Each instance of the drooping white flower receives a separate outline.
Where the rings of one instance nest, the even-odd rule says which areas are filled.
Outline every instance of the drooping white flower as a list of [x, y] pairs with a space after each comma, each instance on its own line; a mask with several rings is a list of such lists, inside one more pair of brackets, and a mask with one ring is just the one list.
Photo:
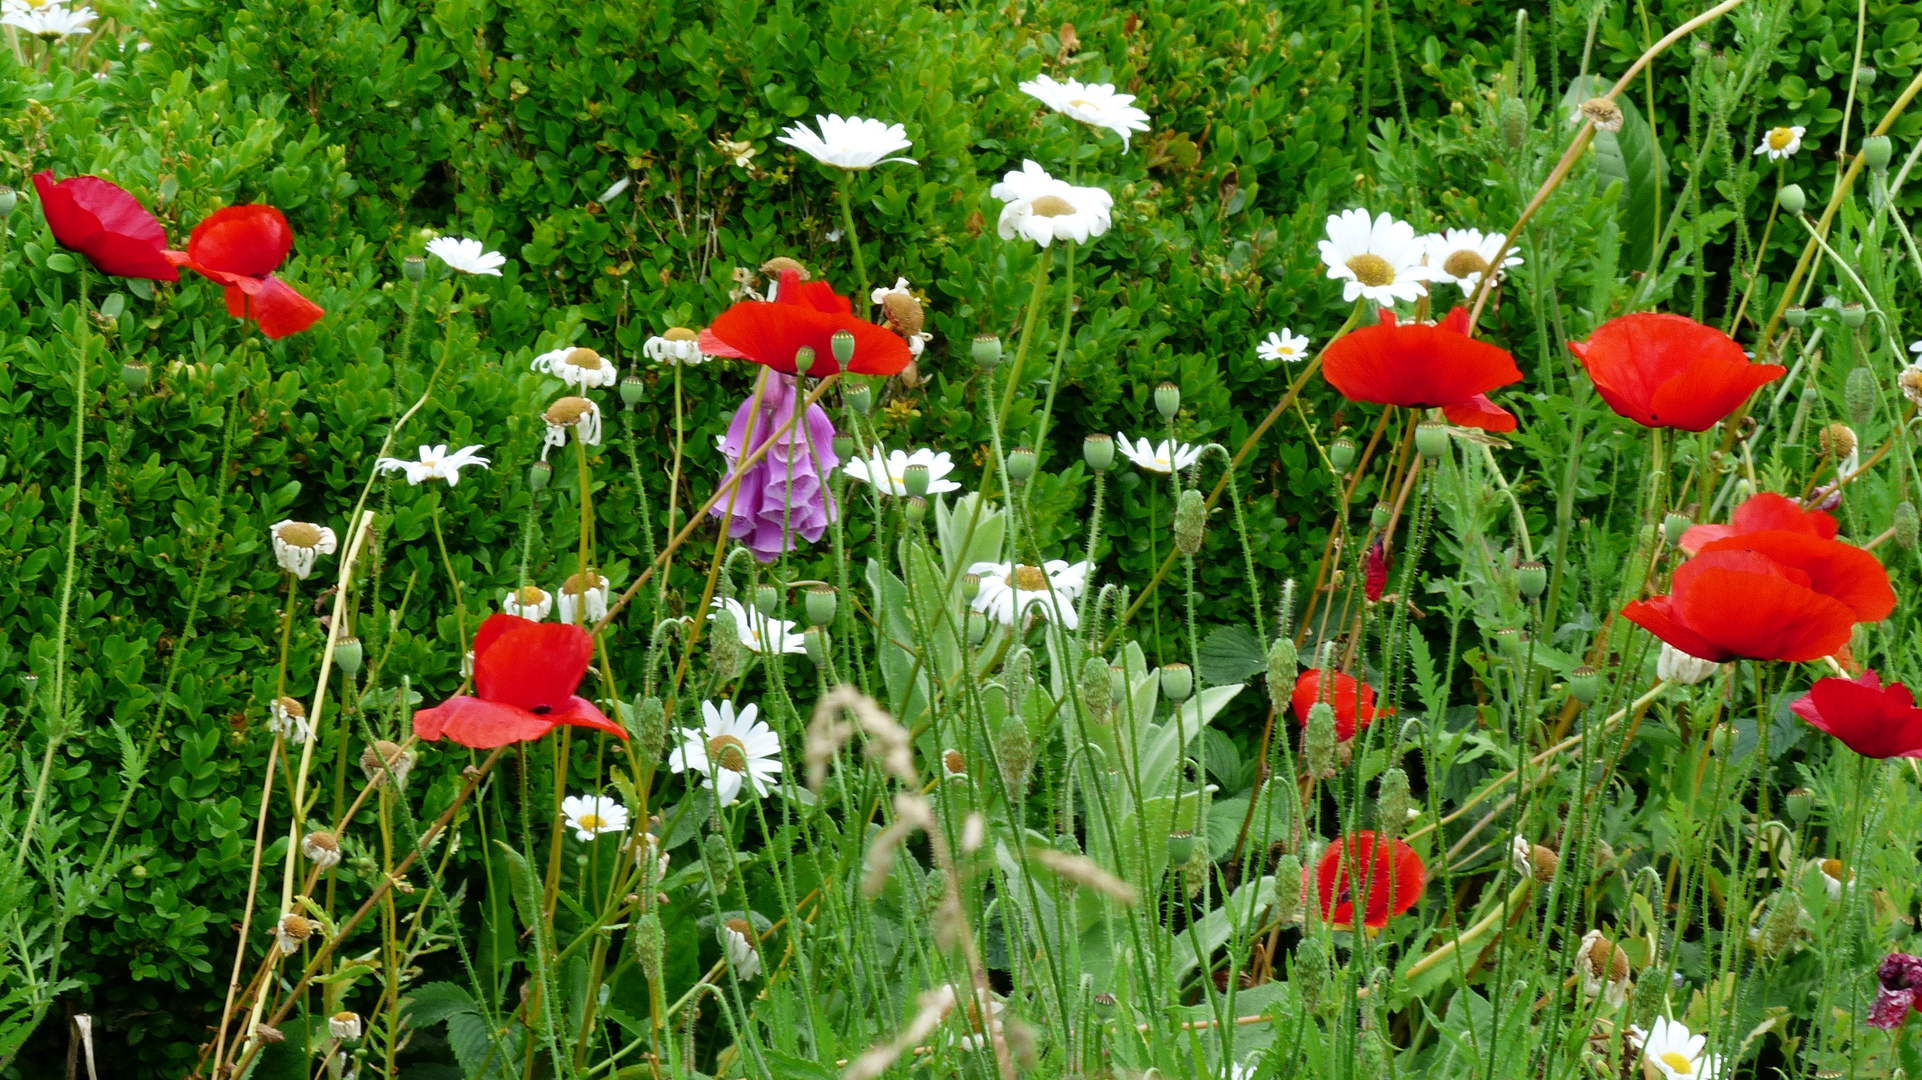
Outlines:
[[1364, 209], [1352, 209], [1327, 217], [1327, 239], [1318, 243], [1328, 278], [1344, 280], [1343, 299], [1350, 304], [1361, 296], [1383, 305], [1392, 305], [1396, 300], [1412, 301], [1426, 294], [1426, 282], [1432, 275], [1431, 268], [1422, 263], [1423, 245], [1418, 242], [1413, 227], [1385, 212], [1373, 218]]
[[1278, 333], [1270, 333], [1265, 341], [1258, 344], [1256, 349], [1258, 357], [1267, 362], [1297, 362], [1306, 358], [1311, 340], [1304, 335], [1297, 335], [1285, 327]]
[[1754, 151], [1754, 155], [1765, 156], [1774, 161], [1784, 160], [1796, 154], [1801, 147], [1801, 141], [1806, 132], [1806, 127], [1799, 126], [1778, 126], [1769, 130]]
[[1713, 676], [1720, 668], [1717, 662], [1698, 658], [1663, 642], [1657, 663], [1657, 677], [1683, 685], [1696, 685]]
[[10, 6], [4, 15], [0, 15], [0, 24], [12, 26], [48, 41], [52, 41], [85, 32], [96, 15], [90, 7], [70, 9], [60, 4], [47, 4], [37, 7], [24, 5]]
[[871, 291], [871, 302], [881, 307], [884, 324], [907, 341], [912, 356], [919, 357], [933, 335], [925, 330], [925, 313], [922, 305], [909, 288], [909, 281], [904, 277], [898, 277], [893, 287], [877, 287]]
[[[1427, 261], [1431, 281], [1454, 283], [1467, 295], [1474, 293], [1507, 239], [1504, 233], [1486, 233], [1473, 229], [1449, 229], [1421, 238], [1427, 250]], [[1523, 258], [1512, 249], [1503, 257], [1500, 270], [1494, 275], [1499, 279], [1503, 270], [1523, 263]]]
[[619, 377], [615, 367], [594, 350], [586, 347], [564, 347], [538, 355], [531, 363], [532, 369], [548, 373], [568, 385], [580, 388], [583, 393], [592, 388], [613, 386]]
[[571, 625], [581, 621], [594, 622], [606, 617], [611, 591], [610, 581], [596, 571], [590, 571], [584, 583], [581, 574], [577, 573], [566, 578], [557, 592], [560, 622]]
[[559, 398], [543, 412], [542, 417], [546, 425], [545, 442], [542, 453], [543, 462], [549, 449], [566, 445], [566, 432], [573, 429], [579, 442], [585, 445], [599, 445], [602, 438], [602, 418], [598, 406], [589, 399], [577, 396]]
[[1117, 433], [1116, 440], [1123, 455], [1140, 468], [1166, 475], [1178, 469], [1187, 469], [1198, 460], [1201, 450], [1189, 444], [1175, 445], [1172, 440], [1163, 440], [1157, 444], [1150, 443], [1148, 439], [1133, 440], [1125, 434]]
[[1125, 153], [1132, 133], [1149, 130], [1149, 115], [1133, 105], [1136, 96], [1117, 92], [1114, 84], [1085, 84], [1070, 78], [1064, 84], [1043, 73], [1035, 79], [1019, 83], [1019, 89], [1066, 116], [1099, 129], [1112, 131], [1123, 139]]
[[312, 729], [307, 719], [304, 706], [297, 700], [288, 696], [282, 696], [269, 703], [268, 730], [295, 745], [303, 745], [312, 739]]
[[678, 364], [698, 364], [708, 359], [699, 349], [697, 332], [684, 327], [671, 327], [659, 335], [650, 337], [643, 345], [644, 354], [657, 363]]
[[750, 702], [736, 714], [733, 701], [724, 699], [719, 702], [703, 701], [704, 728], [681, 730], [682, 744], [670, 754], [669, 765], [675, 773], [694, 771], [704, 775], [703, 787], [714, 790], [720, 806], [733, 805], [745, 784], [758, 798], [771, 791], [782, 768], [779, 738], [766, 724], [757, 720], [758, 706]]
[[535, 621], [545, 620], [554, 607], [554, 596], [545, 590], [531, 584], [518, 589], [509, 591], [502, 602], [502, 609], [504, 613]]
[[927, 493], [933, 495], [959, 490], [962, 485], [946, 478], [954, 469], [949, 453], [922, 448], [909, 452], [899, 450], [887, 451], [884, 445], [877, 445], [869, 458], [857, 457], [849, 460], [844, 467], [848, 476], [873, 485], [878, 491], [897, 497], [906, 495], [905, 477], [909, 465], [926, 466], [929, 481]]
[[1072, 240], [1081, 244], [1106, 232], [1112, 222], [1112, 196], [1102, 188], [1074, 186], [1050, 176], [1038, 163], [1025, 159], [1022, 170], [1008, 172], [1002, 181], [990, 189], [991, 196], [1007, 204], [1001, 213], [997, 230], [1004, 241], [1021, 235], [1046, 248], [1055, 240]]
[[427, 253], [438, 258], [455, 271], [473, 275], [502, 276], [500, 269], [506, 261], [505, 256], [498, 252], [488, 251], [480, 240], [454, 237], [439, 237], [426, 244]]
[[410, 486], [432, 479], [444, 479], [450, 487], [458, 485], [461, 469], [468, 467], [488, 467], [491, 459], [480, 457], [476, 452], [483, 448], [478, 444], [466, 446], [450, 454], [445, 444], [431, 446], [423, 445], [418, 448], [418, 461], [384, 457], [376, 460], [376, 469], [380, 471], [403, 471]]
[[1651, 1080], [1713, 1080], [1719, 1070], [1719, 1058], [1705, 1052], [1706, 1037], [1692, 1034], [1683, 1023], [1664, 1017], [1657, 1017], [1644, 1042], [1643, 1051], [1645, 1064], [1652, 1070]]
[[303, 580], [311, 574], [316, 559], [319, 555], [335, 553], [338, 539], [330, 528], [291, 520], [284, 520], [271, 527], [270, 532], [273, 550], [280, 568]]
[[568, 796], [561, 801], [565, 826], [574, 830], [577, 840], [589, 842], [602, 833], [625, 831], [628, 821], [628, 811], [624, 804], [612, 796]]
[[302, 946], [314, 933], [318, 928], [318, 924], [297, 913], [289, 912], [282, 915], [275, 925], [276, 944], [282, 953], [289, 955], [299, 951]]
[[338, 839], [333, 833], [317, 829], [303, 837], [301, 847], [303, 855], [319, 869], [324, 871], [332, 868], [340, 862], [342, 855]]
[[728, 962], [739, 979], [745, 982], [756, 977], [761, 969], [761, 961], [756, 947], [751, 938], [759, 936], [745, 919], [729, 919], [719, 927], [719, 936]]
[[1619, 946], [1608, 941], [1599, 929], [1591, 929], [1583, 937], [1575, 959], [1586, 997], [1601, 996], [1609, 1006], [1619, 1008], [1624, 1004], [1629, 984], [1630, 966], [1626, 955]]
[[1804, 875], [1811, 871], [1819, 874], [1825, 891], [1831, 900], [1840, 900], [1846, 890], [1852, 892], [1856, 874], [1842, 860], [1834, 858], [1811, 858], [1804, 865]]
[[[1907, 366], [1898, 374], [1897, 383], [1905, 398], [1912, 403], [1922, 406], [1922, 357]], [[1922, 352], [1922, 341], [1911, 346], [1911, 352]]]
[[805, 654], [805, 640], [794, 622], [770, 617], [763, 614], [756, 608], [742, 605], [739, 601], [730, 598], [716, 597], [711, 604], [713, 608], [726, 610], [732, 616], [737, 636], [743, 646], [756, 653], [776, 652], [786, 654]]
[[1070, 564], [1063, 560], [1049, 560], [1041, 568], [1025, 564], [982, 562], [971, 565], [967, 572], [979, 576], [980, 586], [972, 604], [973, 608], [1000, 624], [1013, 627], [1032, 610], [1070, 631], [1078, 628], [1078, 615], [1075, 603], [1085, 586], [1092, 565], [1086, 561]]
[[341, 1011], [329, 1018], [329, 1030], [333, 1038], [344, 1041], [351, 1041], [359, 1039], [362, 1033], [362, 1018], [352, 1011]]
[[816, 115], [819, 132], [804, 125], [789, 126], [777, 141], [803, 151], [824, 164], [848, 170], [866, 170], [883, 163], [898, 162], [918, 164], [911, 158], [888, 156], [911, 146], [902, 124], [887, 124], [877, 119]]

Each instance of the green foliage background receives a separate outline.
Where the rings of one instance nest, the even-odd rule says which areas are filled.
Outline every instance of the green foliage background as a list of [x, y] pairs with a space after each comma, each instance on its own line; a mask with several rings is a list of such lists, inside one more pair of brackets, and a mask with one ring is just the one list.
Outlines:
[[[670, 325], [701, 325], [727, 304], [735, 270], [789, 254], [848, 295], [857, 292], [825, 172], [773, 140], [782, 126], [827, 111], [905, 123], [919, 167], [887, 166], [855, 180], [856, 211], [878, 285], [902, 275], [926, 295], [934, 341], [920, 365], [924, 386], [889, 385], [878, 410], [891, 441], [955, 450], [972, 488], [987, 428], [965, 342], [981, 331], [1011, 337], [1025, 297], [1033, 250], [997, 239], [988, 185], [1029, 157], [1115, 193], [1116, 227], [1084, 252], [1055, 433], [1035, 503], [1049, 541], [1072, 546], [1089, 485], [1076, 451], [1085, 432], [1153, 430], [1152, 386], [1180, 384], [1182, 437], [1237, 447], [1294, 374], [1256, 360], [1254, 342], [1283, 324], [1323, 342], [1346, 315], [1314, 249], [1327, 213], [1357, 204], [1434, 226], [1505, 228], [1566, 136], [1556, 111], [1597, 17], [1590, 69], [1609, 77], [1690, 8], [1681, 4], [1530, 7], [1525, 136], [1505, 138], [1501, 101], [1516, 94], [1514, 12], [1496, 3], [1339, 4], [1170, 0], [1130, 8], [1073, 2], [986, 7], [879, 0], [560, 3], [107, 0], [98, 9], [145, 40], [94, 39], [74, 69], [0, 47], [0, 180], [26, 191], [31, 172], [99, 173], [153, 207], [175, 240], [221, 204], [265, 200], [287, 211], [299, 238], [285, 275], [330, 312], [314, 331], [265, 347], [223, 314], [217, 291], [197, 279], [131, 296], [106, 330], [114, 359], [93, 372], [76, 636], [82, 700], [99, 725], [60, 751], [53, 785], [59, 827], [98, 840], [119, 808], [110, 719], [159, 742], [156, 772], [128, 807], [125, 839], [145, 854], [83, 925], [67, 965], [104, 1046], [131, 1046], [137, 1075], [182, 1076], [220, 995], [242, 898], [284, 593], [265, 527], [287, 516], [342, 526], [387, 423], [446, 355], [448, 380], [406, 442], [483, 443], [494, 467], [451, 488], [380, 487], [379, 588], [357, 625], [388, 672], [431, 699], [456, 683], [461, 634], [430, 526], [438, 511], [470, 609], [492, 601], [519, 576], [518, 533], [547, 390], [530, 357], [575, 341], [631, 364], [644, 338]], [[0, 256], [0, 562], [14, 586], [0, 595], [0, 777], [16, 777], [37, 723], [24, 677], [48, 662], [69, 499], [72, 357], [52, 323], [80, 279], [52, 269], [37, 206], [23, 198]], [[1786, 174], [1814, 176], [1841, 123], [1856, 5], [1845, 0], [1798, 0], [1776, 61], [1730, 121], [1732, 140], [1699, 166], [1724, 199], [1765, 205], [1773, 186], [1748, 153], [1768, 125], [1806, 124], [1808, 147]], [[1326, 478], [1296, 419], [1254, 454], [1242, 487], [1265, 574], [1311, 575], [1325, 535]], [[1593, 268], [1601, 247], [1541, 252], [1524, 243], [1525, 266], [1497, 316], [1530, 379], [1510, 399], [1555, 390], [1562, 363], [1557, 332], [1577, 337], [1607, 314], [1553, 288], [1569, 267]], [[673, 399], [659, 369], [641, 367], [650, 388], [627, 442], [610, 422], [599, 530], [616, 589], [641, 560], [634, 475], [662, 502]], [[1122, 85], [1154, 119], [1129, 152], [1084, 138], [1015, 89], [1039, 71]], [[1672, 213], [1702, 121], [1690, 85], [1712, 61], [1678, 47], [1633, 94], [1669, 156], [1660, 213]], [[422, 251], [428, 229], [480, 238], [509, 257], [502, 279], [429, 279], [410, 356], [397, 353], [410, 294], [399, 260]], [[1166, 495], [1124, 469], [1115, 487], [1107, 568], [1138, 584], [1166, 549]], [[718, 362], [686, 372], [691, 473], [680, 502], [699, 504], [719, 470], [712, 444], [752, 373]], [[1915, 4], [1869, 2], [1867, 50], [1880, 74], [1854, 109], [1881, 115], [1922, 54]], [[1671, 283], [1674, 310], [1725, 311], [1736, 223], [1685, 205], [1684, 241], [1703, 254], [1699, 288]], [[1603, 227], [1652, 217], [1591, 182], [1556, 204]], [[561, 484], [530, 571], [554, 579], [575, 538]], [[1204, 594], [1237, 595], [1241, 567], [1223, 519], [1201, 564]], [[310, 692], [323, 628], [298, 618], [290, 690]], [[1304, 402], [1323, 439], [1352, 421], [1318, 382]], [[444, 806], [459, 762], [430, 750], [421, 770]], [[49, 1022], [22, 1076], [65, 1053], [61, 1025]], [[1800, 241], [1778, 233], [1763, 269], [1779, 283]], [[152, 365], [154, 387], [130, 394], [115, 368], [136, 359]], [[669, 596], [706, 572], [702, 552], [679, 559]], [[1039, 383], [1009, 425], [1031, 425]], [[623, 177], [633, 185], [603, 207], [594, 199]]]

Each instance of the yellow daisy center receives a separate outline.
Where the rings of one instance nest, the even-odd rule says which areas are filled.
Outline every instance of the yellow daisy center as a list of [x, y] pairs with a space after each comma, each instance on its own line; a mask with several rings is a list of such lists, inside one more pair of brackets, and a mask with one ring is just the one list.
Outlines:
[[1345, 264], [1363, 285], [1371, 287], [1387, 286], [1394, 282], [1395, 276], [1392, 266], [1381, 256], [1371, 253], [1362, 253], [1349, 258]]
[[591, 349], [583, 347], [577, 347], [569, 350], [564, 357], [566, 363], [584, 370], [600, 370], [603, 365], [603, 360], [597, 352]]
[[539, 587], [530, 585], [518, 589], [518, 602], [525, 606], [538, 605], [546, 598], [545, 593]]
[[745, 747], [741, 740], [732, 735], [722, 735], [711, 738], [707, 744], [707, 752], [710, 763], [717, 768], [723, 768], [739, 773], [748, 772], [747, 753]]
[[1443, 263], [1442, 269], [1452, 277], [1465, 278], [1473, 274], [1486, 274], [1490, 268], [1489, 263], [1476, 251], [1464, 248], [1452, 252]]
[[1786, 149], [1795, 137], [1793, 131], [1786, 127], [1775, 127], [1768, 132], [1766, 138], [1768, 146], [1773, 150], [1780, 151]]
[[609, 822], [600, 815], [592, 813], [581, 814], [577, 819], [578, 827], [583, 830], [594, 831], [610, 826]]
[[1687, 1058], [1676, 1052], [1668, 1051], [1659, 1055], [1659, 1060], [1670, 1068], [1673, 1072], [1684, 1075], [1692, 1075], [1694, 1071], [1692, 1062]]
[[1033, 215], [1044, 217], [1073, 216], [1076, 212], [1074, 205], [1064, 198], [1053, 195], [1046, 195], [1032, 201], [1030, 208]]
[[1041, 568], [1028, 565], [1017, 565], [1013, 571], [1012, 578], [1017, 589], [1029, 592], [1048, 591], [1050, 584], [1047, 575]]
[[592, 403], [583, 397], [569, 396], [558, 399], [544, 412], [544, 418], [549, 425], [562, 426], [570, 426], [576, 424], [588, 413], [594, 409]]
[[663, 339], [671, 342], [688, 341], [694, 341], [698, 339], [696, 332], [688, 328], [675, 326], [668, 329], [661, 335]]

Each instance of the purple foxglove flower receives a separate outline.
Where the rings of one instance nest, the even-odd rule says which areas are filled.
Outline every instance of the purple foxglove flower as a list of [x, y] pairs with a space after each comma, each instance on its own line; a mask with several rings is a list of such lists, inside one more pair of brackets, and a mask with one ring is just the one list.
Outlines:
[[827, 413], [817, 405], [808, 406], [805, 419], [779, 438], [773, 438], [790, 421], [800, 400], [795, 379], [770, 369], [762, 371], [756, 390], [740, 405], [720, 446], [730, 465], [729, 479], [737, 473], [736, 463], [771, 441], [767, 454], [743, 473], [736, 491], [721, 498], [710, 511], [711, 516], [728, 518], [729, 536], [745, 543], [761, 562], [770, 562], [796, 545], [796, 535], [816, 543], [839, 512], [827, 485], [827, 476], [840, 462], [831, 445], [835, 432]]

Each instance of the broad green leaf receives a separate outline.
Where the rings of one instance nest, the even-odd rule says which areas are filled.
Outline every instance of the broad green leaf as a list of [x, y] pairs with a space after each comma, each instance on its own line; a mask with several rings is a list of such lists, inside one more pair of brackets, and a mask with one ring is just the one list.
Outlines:
[[[1638, 271], [1648, 267], [1666, 208], [1666, 164], [1650, 126], [1626, 92], [1614, 100], [1624, 116], [1620, 132], [1596, 131], [1592, 145], [1594, 166], [1605, 188], [1610, 181], [1620, 181], [1622, 190], [1617, 210], [1627, 268]], [[1583, 102], [1604, 93], [1607, 86], [1594, 74], [1572, 80], [1563, 102], [1564, 115], [1573, 115]]]

